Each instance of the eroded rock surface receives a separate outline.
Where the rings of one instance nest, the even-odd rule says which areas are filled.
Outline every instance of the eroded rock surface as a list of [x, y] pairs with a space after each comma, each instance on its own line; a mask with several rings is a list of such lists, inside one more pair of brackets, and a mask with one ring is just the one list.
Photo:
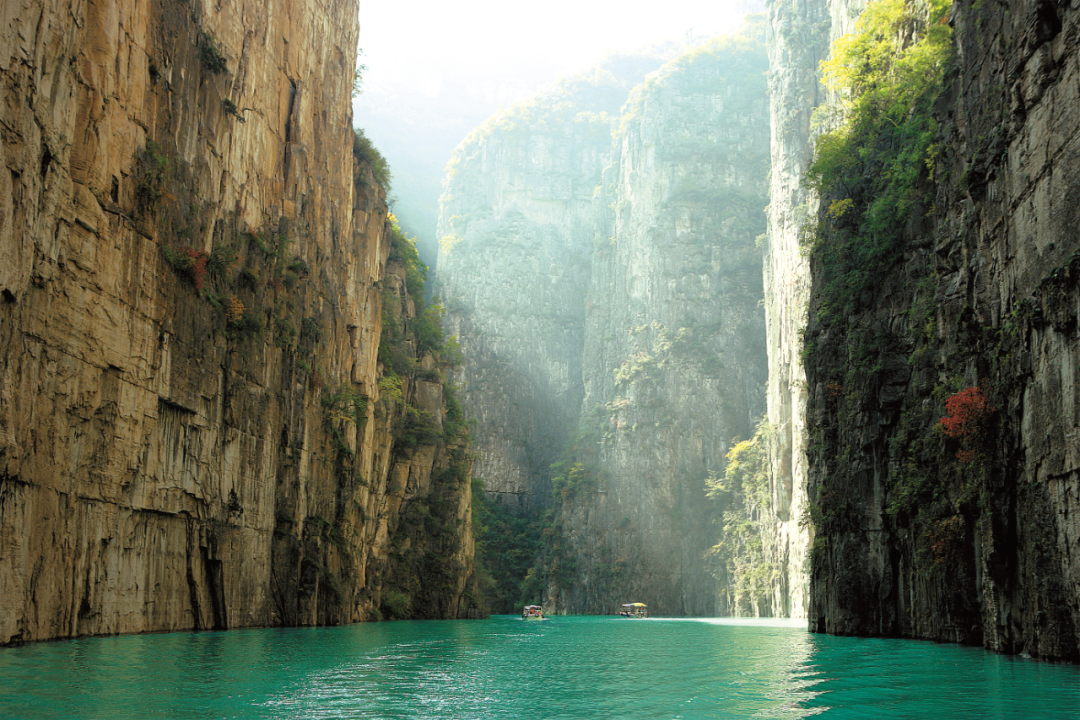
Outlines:
[[[0, 643], [93, 634], [347, 621], [367, 618], [380, 606], [383, 578], [400, 506], [431, 492], [432, 468], [448, 467], [453, 441], [401, 453], [394, 449], [393, 407], [376, 418], [383, 281], [390, 246], [384, 197], [352, 154], [350, 98], [358, 28], [355, 2], [291, 3], [281, 8], [258, 3], [102, 2], [58, 6], [7, 2], [0, 12], [0, 80], [4, 88], [0, 125], [0, 397]], [[461, 563], [445, 614], [458, 615], [471, 559], [468, 482], [452, 495], [462, 541], [452, 554]], [[419, 385], [404, 383], [405, 402], [413, 401]]]
[[[814, 349], [807, 369], [809, 426], [819, 428], [808, 468], [809, 493], [821, 517], [813, 560], [813, 590], [809, 607], [811, 629], [844, 634], [886, 634], [979, 644], [1000, 651], [1076, 661], [1080, 644], [1080, 578], [1076, 564], [1080, 418], [1075, 374], [1080, 363], [1079, 259], [1076, 232], [1078, 87], [1077, 14], [1074, 7], [1052, 3], [1016, 2], [996, 6], [957, 2], [950, 11], [955, 59], [936, 109], [941, 156], [921, 178], [919, 206], [906, 227], [902, 255], [859, 310], [831, 319], [819, 316], [812, 301], [807, 339]], [[984, 397], [988, 406], [965, 432], [950, 435], [940, 421], [956, 397], [970, 415], [972, 398]]]

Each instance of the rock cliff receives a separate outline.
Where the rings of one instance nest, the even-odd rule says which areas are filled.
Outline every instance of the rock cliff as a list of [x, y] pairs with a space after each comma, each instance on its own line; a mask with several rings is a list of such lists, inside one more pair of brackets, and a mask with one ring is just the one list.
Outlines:
[[[355, 2], [291, 3], [279, 9], [256, 3], [105, 2], [68, 6], [8, 2], [0, 13], [0, 80], [4, 88], [0, 231], [0, 643], [107, 633], [345, 622], [389, 614], [456, 616], [478, 611], [467, 597], [472, 553], [467, 459], [459, 426], [446, 426], [438, 347], [415, 342], [416, 303], [405, 290], [409, 259], [390, 259], [393, 236], [383, 198], [365, 163], [354, 157], [349, 103], [357, 34]], [[398, 318], [407, 335], [398, 344], [413, 363], [393, 382], [378, 361], [385, 317]], [[432, 540], [408, 518], [434, 504], [439, 526], [453, 525], [455, 539]], [[440, 432], [408, 435], [418, 409]], [[429, 571], [434, 557], [444, 561], [435, 580]]]
[[760, 253], [754, 239], [765, 231], [761, 210], [767, 202], [768, 128], [765, 89], [767, 61], [762, 44], [743, 38], [714, 40], [671, 61], [633, 92], [616, 132], [613, 164], [603, 188], [611, 227], [610, 240], [602, 236], [594, 254], [586, 315], [583, 426], [597, 425], [600, 436], [593, 487], [565, 488], [561, 522], [569, 547], [565, 559], [579, 568], [573, 583], [555, 582], [561, 605], [573, 611], [607, 612], [628, 599], [645, 598], [656, 613], [685, 615], [729, 614], [703, 557], [715, 540], [712, 514], [718, 510], [705, 497], [708, 474], [722, 472], [731, 439], [748, 437], [764, 411], [762, 391], [766, 377]]
[[594, 201], [611, 148], [610, 125], [633, 85], [661, 62], [649, 55], [613, 58], [590, 74], [563, 80], [534, 98], [495, 115], [463, 141], [449, 162], [440, 211], [439, 284], [452, 328], [468, 361], [460, 374], [463, 403], [476, 422], [476, 475], [486, 480], [488, 491], [505, 497], [513, 507], [534, 511], [550, 505], [549, 469], [574, 431], [583, 396], [582, 375], [585, 306], [594, 242], [600, 234]]
[[613, 115], [622, 103], [604, 72], [569, 82], [491, 121], [463, 143], [450, 167], [442, 206], [440, 280], [448, 309], [468, 360], [463, 372], [464, 408], [477, 419], [478, 472], [492, 492], [516, 496], [525, 510], [556, 504], [539, 562], [525, 590], [560, 612], [606, 612], [633, 595], [646, 598], [658, 613], [714, 614], [723, 603], [704, 556], [715, 540], [705, 488], [710, 471], [721, 472], [731, 439], [748, 436], [764, 410], [765, 357], [760, 255], [753, 240], [766, 229], [760, 215], [766, 201], [768, 133], [763, 44], [728, 39], [685, 53], [635, 89], [620, 118]]
[[[914, 172], [869, 195], [865, 179], [842, 189], [822, 174], [826, 212], [820, 215], [811, 257], [812, 282], [806, 358], [809, 440], [808, 494], [814, 532], [810, 628], [840, 634], [884, 634], [980, 644], [995, 650], [1068, 660], [1080, 659], [1080, 574], [1076, 566], [1080, 420], [1076, 376], [1080, 361], [1080, 258], [1076, 236], [1078, 87], [1077, 12], [1068, 5], [1031, 1], [991, 5], [960, 1], [930, 16], [906, 15], [906, 46], [933, 36], [939, 27], [953, 29], [942, 62], [945, 73], [928, 106], [917, 96], [903, 127], [937, 128], [925, 146], [912, 134], [895, 148], [920, 148]], [[853, 135], [868, 150], [844, 177], [869, 178], [893, 156], [861, 129]], [[876, 198], [887, 198], [904, 214], [892, 230], [870, 237]], [[865, 237], [879, 239], [873, 256], [874, 282], [860, 281], [843, 254], [867, 255]]]
[[821, 84], [820, 65], [835, 40], [850, 31], [865, 2], [861, 0], [824, 0], [801, 3], [773, 3], [768, 9], [768, 31], [770, 120], [772, 130], [767, 235], [764, 248], [765, 306], [769, 371], [767, 388], [768, 456], [771, 504], [763, 521], [765, 554], [781, 572], [771, 594], [776, 614], [805, 617], [809, 588], [806, 557], [808, 539], [806, 522], [801, 522], [807, 506], [806, 415], [807, 389], [802, 357], [810, 284], [810, 268], [800, 240], [806, 220], [818, 211], [818, 198], [802, 181], [813, 157], [814, 140], [836, 99], [830, 98]]

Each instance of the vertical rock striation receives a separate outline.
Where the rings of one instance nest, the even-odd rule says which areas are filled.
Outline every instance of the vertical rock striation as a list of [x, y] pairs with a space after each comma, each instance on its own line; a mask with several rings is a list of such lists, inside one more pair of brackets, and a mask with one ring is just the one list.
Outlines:
[[[0, 15], [0, 81], [4, 88], [0, 234], [0, 643], [94, 634], [358, 620], [379, 609], [389, 549], [403, 506], [434, 491], [450, 496], [462, 539], [453, 552], [460, 574], [440, 602], [445, 615], [463, 613], [471, 550], [467, 482], [432, 480], [454, 463], [455, 442], [441, 439], [407, 452], [394, 448], [394, 408], [376, 418], [384, 272], [390, 245], [385, 203], [370, 174], [346, 152], [352, 140], [349, 104], [357, 35], [355, 2], [291, 3], [281, 9], [253, 3], [106, 2], [58, 8], [30, 2], [6, 4]], [[403, 385], [404, 402], [439, 404], [419, 381]]]
[[460, 374], [463, 402], [476, 422], [476, 475], [486, 481], [488, 491], [506, 498], [513, 507], [534, 511], [550, 505], [549, 469], [574, 431], [583, 394], [581, 365], [585, 306], [594, 243], [600, 234], [594, 201], [611, 147], [610, 124], [632, 86], [660, 62], [648, 57], [615, 57], [589, 75], [565, 79], [538, 96], [491, 118], [462, 142], [449, 163], [440, 212], [439, 283], [451, 324], [468, 362]]
[[806, 381], [801, 359], [810, 285], [810, 269], [800, 241], [803, 226], [817, 210], [818, 200], [802, 181], [813, 157], [813, 142], [835, 98], [829, 99], [821, 84], [819, 66], [835, 39], [850, 31], [865, 2], [861, 0], [811, 0], [807, 2], [770, 4], [768, 12], [769, 89], [771, 129], [770, 197], [767, 212], [769, 226], [764, 253], [765, 295], [769, 373], [768, 385], [769, 465], [772, 504], [763, 539], [776, 566], [784, 569], [773, 600], [778, 614], [805, 617], [809, 583], [806, 568], [807, 529], [801, 521], [806, 507]]
[[[1080, 257], [1076, 235], [1078, 87], [1077, 14], [1073, 8], [1046, 2], [1014, 2], [1002, 5], [956, 2], [948, 13], [953, 32], [951, 69], [935, 106], [937, 154], [914, 184], [914, 204], [887, 270], [853, 308], [835, 302], [828, 283], [839, 270], [826, 255], [813, 255], [813, 296], [807, 335], [808, 424], [821, 430], [812, 442], [808, 479], [814, 514], [813, 590], [809, 607], [811, 629], [844, 634], [884, 634], [980, 644], [998, 651], [1069, 660], [1080, 658], [1080, 576], [1076, 562], [1076, 502], [1080, 468], [1076, 371], [1080, 364]], [[844, 242], [843, 227], [824, 222], [825, 242]]]
[[705, 481], [710, 472], [721, 472], [732, 439], [748, 437], [764, 411], [762, 390], [766, 377], [760, 253], [753, 241], [765, 228], [761, 212], [766, 202], [768, 132], [765, 91], [767, 63], [762, 44], [731, 38], [716, 40], [676, 58], [633, 92], [615, 137], [615, 154], [605, 187], [613, 231], [595, 254], [586, 316], [583, 425], [596, 423], [601, 434], [595, 490], [564, 497], [562, 523], [580, 576], [571, 584], [557, 583], [562, 606], [572, 611], [606, 612], [628, 599], [645, 598], [656, 613], [713, 616], [719, 608], [717, 587], [703, 557], [714, 541]]
[[450, 167], [442, 208], [440, 270], [443, 294], [469, 361], [463, 374], [467, 410], [478, 419], [478, 471], [491, 491], [532, 498], [523, 507], [544, 507], [554, 490], [557, 511], [527, 590], [562, 612], [606, 612], [632, 596], [647, 600], [657, 613], [713, 615], [720, 606], [718, 587], [703, 556], [716, 539], [705, 484], [710, 471], [721, 472], [730, 440], [750, 435], [764, 408], [765, 358], [760, 256], [753, 240], [766, 229], [760, 213], [766, 202], [768, 135], [764, 46], [744, 38], [713, 41], [670, 62], [635, 89], [618, 123], [596, 113], [619, 108], [604, 73], [572, 81], [489, 122], [462, 145]]

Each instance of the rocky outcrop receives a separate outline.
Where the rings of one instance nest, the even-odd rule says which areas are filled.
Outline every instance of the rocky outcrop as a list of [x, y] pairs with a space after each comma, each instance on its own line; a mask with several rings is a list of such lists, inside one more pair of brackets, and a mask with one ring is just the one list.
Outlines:
[[478, 472], [494, 493], [516, 495], [525, 510], [546, 506], [554, 491], [556, 510], [526, 591], [558, 612], [607, 612], [630, 596], [647, 598], [654, 611], [669, 614], [715, 614], [721, 597], [704, 555], [715, 540], [711, 514], [717, 510], [705, 495], [709, 471], [721, 472], [731, 439], [749, 436], [764, 410], [765, 359], [760, 256], [754, 238], [763, 232], [768, 143], [763, 46], [745, 38], [713, 41], [672, 61], [633, 92], [622, 116], [612, 121], [614, 86], [604, 73], [577, 79], [491, 120], [463, 144], [450, 168], [442, 207], [440, 277], [446, 304], [468, 360], [462, 375], [466, 410], [477, 419]]
[[769, 89], [771, 128], [770, 196], [767, 210], [768, 230], [764, 248], [765, 294], [769, 372], [767, 389], [769, 466], [771, 503], [763, 520], [763, 540], [768, 558], [782, 571], [771, 602], [778, 616], [805, 617], [809, 585], [806, 558], [808, 531], [803, 518], [807, 505], [806, 494], [806, 379], [802, 363], [803, 337], [809, 300], [810, 268], [801, 241], [803, 227], [818, 210], [818, 199], [802, 180], [813, 157], [813, 142], [830, 105], [834, 105], [821, 83], [819, 63], [828, 56], [831, 43], [851, 29], [864, 4], [864, 0], [824, 0], [817, 2], [770, 5], [768, 13]]
[[[940, 153], [918, 179], [912, 209], [887, 270], [853, 308], [832, 302], [828, 282], [838, 270], [825, 255], [813, 256], [813, 291], [807, 335], [808, 425], [821, 429], [812, 439], [808, 477], [815, 529], [810, 628], [840, 634], [885, 634], [979, 644], [998, 651], [1069, 660], [1080, 658], [1080, 577], [1076, 565], [1076, 501], [1080, 472], [1076, 372], [1080, 359], [1080, 257], [1074, 231], [1077, 177], [1077, 13], [1070, 7], [1046, 2], [1015, 2], [1003, 5], [957, 2], [951, 8], [953, 64], [935, 108]], [[843, 238], [839, 224], [826, 222], [827, 238]]]
[[378, 357], [384, 301], [379, 282], [395, 288], [396, 270], [384, 277], [391, 235], [382, 194], [347, 149], [353, 141], [349, 106], [357, 33], [355, 2], [298, 3], [279, 13], [254, 3], [105, 2], [58, 8], [26, 3], [6, 7], [0, 29], [4, 174], [0, 172], [0, 395], [0, 643], [94, 634], [356, 621], [376, 614], [395, 579], [390, 544], [410, 503], [438, 494], [461, 531], [459, 544], [438, 549], [456, 562], [436, 604], [444, 616], [463, 614], [471, 551], [468, 484], [442, 470], [461, 466], [461, 440], [430, 437], [412, 449], [395, 445], [405, 403], [440, 409], [441, 397], [426, 381], [403, 380], [400, 401], [389, 402], [380, 391]]
[[652, 610], [661, 614], [708, 615], [728, 612], [703, 557], [716, 538], [711, 525], [716, 509], [705, 498], [707, 476], [722, 471], [731, 439], [748, 437], [763, 412], [763, 389], [766, 377], [760, 255], [754, 239], [766, 230], [760, 212], [766, 201], [768, 134], [764, 74], [768, 67], [763, 46], [744, 38], [715, 40], [672, 61], [635, 90], [620, 122], [613, 165], [604, 187], [613, 232], [595, 251], [586, 318], [583, 424], [597, 423], [600, 434], [595, 486], [564, 497], [562, 525], [580, 576], [571, 583], [555, 583], [561, 607], [572, 611], [607, 612], [628, 598], [647, 598]]

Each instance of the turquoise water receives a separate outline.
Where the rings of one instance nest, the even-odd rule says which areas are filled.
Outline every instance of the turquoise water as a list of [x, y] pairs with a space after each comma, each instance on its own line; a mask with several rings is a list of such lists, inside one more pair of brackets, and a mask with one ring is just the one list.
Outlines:
[[332, 628], [273, 629], [95, 638], [0, 649], [0, 718], [128, 719], [161, 718], [394, 718], [483, 720], [798, 718], [820, 715], [825, 718], [1080, 718], [1080, 668], [993, 655], [980, 649], [920, 642], [827, 637], [809, 634], [799, 627], [705, 620], [631, 620], [614, 617], [559, 617], [537, 623], [502, 615], [485, 621], [426, 621], [365, 624]]

